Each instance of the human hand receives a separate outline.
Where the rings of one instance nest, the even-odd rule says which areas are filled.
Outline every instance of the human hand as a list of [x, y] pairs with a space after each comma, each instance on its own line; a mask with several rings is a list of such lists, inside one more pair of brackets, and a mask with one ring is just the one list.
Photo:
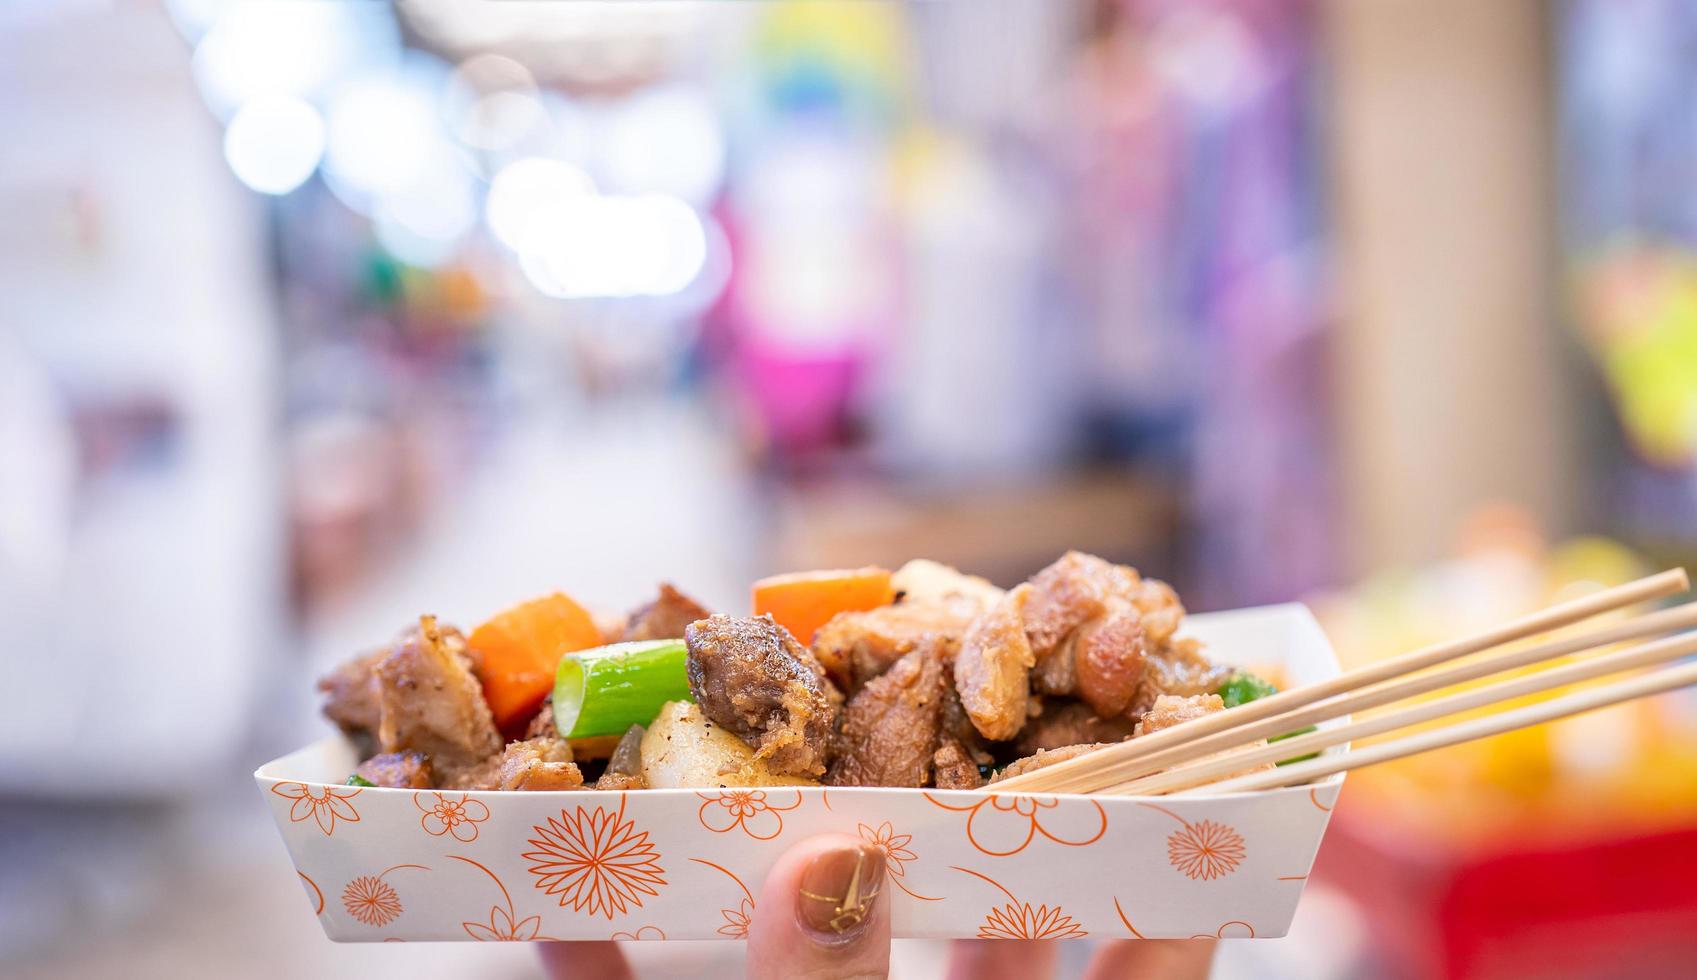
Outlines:
[[[754, 980], [881, 978], [888, 976], [890, 955], [889, 903], [885, 897], [884, 854], [851, 837], [829, 833], [808, 839], [790, 848], [778, 861], [763, 885], [749, 929], [746, 972]], [[1208, 975], [1214, 951], [1214, 941], [1128, 941], [1105, 942], [1089, 963], [1085, 979], [1148, 978], [1155, 980], [1201, 980]], [[1037, 980], [1052, 976], [1058, 949], [1053, 941], [970, 940], [955, 942], [949, 968], [951, 980]], [[543, 943], [542, 958], [550, 980], [623, 979], [634, 975], [614, 942]]]

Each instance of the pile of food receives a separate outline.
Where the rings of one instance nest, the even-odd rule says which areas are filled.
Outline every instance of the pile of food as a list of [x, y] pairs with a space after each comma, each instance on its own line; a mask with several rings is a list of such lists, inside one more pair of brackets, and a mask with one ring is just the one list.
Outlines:
[[553, 595], [511, 608], [466, 635], [426, 615], [392, 645], [353, 660], [322, 680], [326, 715], [355, 741], [364, 757], [350, 783], [415, 789], [548, 790], [817, 785], [972, 788], [1272, 692], [1259, 678], [1208, 662], [1196, 642], [1176, 635], [1185, 611], [1170, 586], [1089, 554], [1070, 552], [1010, 591], [936, 562], [914, 560], [895, 572], [872, 568], [779, 576], [755, 583], [752, 616], [714, 614], [669, 585], [621, 621], [601, 621], [566, 596]]

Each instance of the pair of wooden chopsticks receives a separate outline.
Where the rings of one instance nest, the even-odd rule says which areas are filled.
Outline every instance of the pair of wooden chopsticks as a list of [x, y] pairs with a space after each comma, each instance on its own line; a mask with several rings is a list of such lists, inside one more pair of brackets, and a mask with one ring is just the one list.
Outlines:
[[1697, 602], [1648, 613], [1578, 635], [1500, 651], [1495, 648], [1557, 629], [1615, 610], [1684, 591], [1690, 586], [1685, 571], [1674, 569], [1560, 604], [1469, 637], [1429, 647], [1126, 741], [994, 784], [995, 791], [1145, 795], [1179, 792], [1222, 793], [1300, 784], [1327, 775], [1496, 734], [1697, 683], [1697, 663], [1658, 670], [1539, 703], [1468, 720], [1375, 745], [1227, 778], [1255, 767], [1570, 684], [1655, 665], [1697, 653], [1697, 633], [1685, 633], [1455, 694], [1378, 716], [1265, 744], [1264, 739], [1467, 681], [1635, 639], [1697, 627]]

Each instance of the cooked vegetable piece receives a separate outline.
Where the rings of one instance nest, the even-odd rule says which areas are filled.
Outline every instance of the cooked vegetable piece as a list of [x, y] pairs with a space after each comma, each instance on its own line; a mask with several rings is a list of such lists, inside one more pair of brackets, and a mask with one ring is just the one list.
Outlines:
[[646, 730], [642, 724], [632, 724], [622, 737], [608, 760], [606, 772], [622, 775], [638, 775], [641, 771], [641, 746]]
[[793, 785], [819, 785], [817, 780], [776, 774], [743, 740], [705, 717], [698, 705], [688, 702], [677, 701], [666, 704], [647, 729], [640, 747], [642, 773], [649, 788], [722, 788]]
[[626, 732], [632, 724], [647, 723], [667, 701], [690, 699], [690, 687], [686, 669], [687, 648], [681, 639], [667, 639], [613, 644], [568, 654], [558, 663], [553, 702], [554, 724], [561, 737], [617, 736]]
[[[1268, 739], [1269, 743], [1276, 742], [1315, 732], [1318, 728], [1312, 724], [1307, 727]], [[1317, 758], [1320, 753], [1312, 752], [1304, 755], [1279, 761], [1276, 765], [1285, 765]]]
[[1246, 671], [1236, 672], [1218, 688], [1217, 692], [1228, 709], [1278, 693], [1277, 688], [1253, 674]]
[[803, 644], [811, 644], [817, 630], [839, 613], [870, 610], [890, 603], [894, 597], [890, 571], [881, 568], [867, 567], [858, 569], [818, 571], [773, 576], [757, 581], [752, 588], [753, 616], [768, 614]]
[[600, 645], [602, 638], [588, 612], [567, 596], [557, 593], [516, 605], [498, 614], [474, 630], [468, 640], [470, 647], [482, 656], [477, 673], [497, 726], [510, 733], [514, 727], [534, 713], [554, 684], [558, 661], [566, 653]]
[[346, 785], [369, 788], [376, 788], [376, 784], [356, 773], [350, 775], [346, 781]]

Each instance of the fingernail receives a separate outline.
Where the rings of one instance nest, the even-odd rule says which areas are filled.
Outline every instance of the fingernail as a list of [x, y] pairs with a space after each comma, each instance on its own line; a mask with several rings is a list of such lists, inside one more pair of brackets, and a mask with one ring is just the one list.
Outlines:
[[798, 916], [805, 927], [827, 941], [847, 940], [858, 934], [871, 916], [884, 884], [885, 860], [881, 850], [861, 847], [848, 847], [818, 855], [799, 878]]

